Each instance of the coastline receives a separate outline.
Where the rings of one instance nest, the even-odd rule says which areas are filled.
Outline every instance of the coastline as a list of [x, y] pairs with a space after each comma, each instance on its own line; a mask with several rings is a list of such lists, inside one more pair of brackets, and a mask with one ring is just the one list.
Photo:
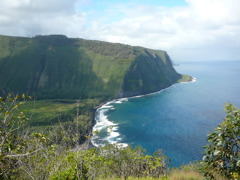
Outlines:
[[[106, 141], [111, 144], [116, 144], [125, 147], [129, 145], [125, 143], [120, 143], [116, 140], [110, 140], [115, 138], [121, 140], [123, 139], [119, 138], [116, 138], [121, 134], [117, 132], [118, 128], [118, 124], [114, 124], [113, 122], [109, 121], [106, 114], [105, 113], [109, 111], [114, 109], [114, 107], [110, 104], [122, 103], [127, 101], [131, 99], [154, 95], [166, 90], [174, 86], [179, 83], [189, 83], [196, 82], [197, 79], [195, 77], [191, 77], [191, 81], [179, 82], [177, 82], [165, 88], [158, 91], [146, 94], [120, 98], [115, 99], [102, 103], [98, 106], [97, 106], [95, 111], [94, 122], [92, 128], [92, 138], [90, 139], [91, 147], [89, 148], [95, 147], [99, 147], [104, 146], [103, 142]], [[107, 129], [108, 134], [109, 133], [106, 137], [101, 139], [98, 137], [98, 133], [103, 129]], [[99, 145], [97, 142], [98, 138], [102, 141]]]

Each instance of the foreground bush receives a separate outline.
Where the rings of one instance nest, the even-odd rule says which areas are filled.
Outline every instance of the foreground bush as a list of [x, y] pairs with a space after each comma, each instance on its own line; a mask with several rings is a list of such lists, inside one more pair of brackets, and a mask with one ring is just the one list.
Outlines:
[[[50, 179], [76, 179], [80, 178], [85, 179], [108, 178], [123, 178], [125, 179], [129, 177], [147, 177], [145, 176], [153, 177], [157, 177], [166, 175], [168, 171], [168, 159], [160, 151], [156, 152], [153, 156], [148, 155], [144, 155], [144, 151], [140, 148], [136, 148], [134, 149], [130, 147], [124, 148], [114, 145], [109, 145], [104, 147], [96, 149], [95, 148], [85, 151], [72, 152], [67, 155], [63, 160], [61, 159], [57, 169], [55, 173], [50, 176]], [[54, 165], [51, 169], [56, 169]]]
[[143, 150], [139, 148], [134, 149], [130, 147], [124, 148], [114, 145], [109, 145], [102, 148], [78, 151], [73, 151], [74, 144], [78, 146], [80, 135], [80, 128], [69, 126], [69, 124], [62, 124], [57, 128], [57, 126], [53, 127], [54, 131], [51, 132], [49, 137], [44, 136], [42, 133], [29, 133], [25, 122], [29, 120], [20, 109], [26, 98], [24, 94], [20, 97], [9, 94], [6, 98], [0, 97], [0, 179], [69, 179], [67, 180], [76, 179], [117, 178], [138, 177], [158, 177], [161, 175], [166, 175], [168, 170], [168, 160], [160, 151], [156, 152], [153, 156], [149, 155], [145, 155]]
[[24, 103], [26, 99], [31, 98], [24, 95], [24, 94], [20, 96], [16, 95], [9, 94], [4, 98], [0, 97], [0, 179], [7, 179], [14, 178], [18, 173], [19, 168], [20, 168], [22, 163], [22, 159], [30, 156], [45, 148], [44, 145], [47, 144], [47, 138], [40, 133], [34, 133], [29, 135], [27, 131], [23, 131], [25, 122], [28, 120], [23, 111], [19, 110], [19, 107]]
[[197, 172], [200, 168], [207, 178], [220, 180], [225, 178], [232, 179], [240, 179], [240, 111], [231, 104], [226, 104], [226, 111], [228, 114], [224, 121], [208, 136], [208, 140], [209, 144], [205, 147], [205, 153], [204, 160], [200, 163], [187, 165], [178, 170], [172, 170], [171, 175], [168, 174], [169, 160], [161, 151], [157, 151], [154, 155], [146, 155], [141, 147], [135, 148], [129, 147], [125, 148], [115, 145], [108, 145], [104, 147], [78, 151], [81, 138], [81, 130], [79, 121], [81, 121], [80, 114], [77, 113], [76, 121], [69, 122], [53, 126], [47, 137], [40, 133], [28, 133], [25, 123], [28, 119], [19, 107], [23, 104], [26, 98], [25, 95], [19, 96], [9, 95], [5, 98], [0, 97], [0, 179], [17, 179], [21, 180], [34, 179], [50, 179], [55, 180], [66, 179], [70, 180], [81, 179], [146, 179], [159, 179], [200, 179], [203, 177]]
[[240, 110], [234, 107], [232, 104], [228, 103], [225, 107], [225, 111], [227, 112], [227, 115], [223, 122], [216, 128], [214, 130], [211, 134], [208, 135], [208, 140], [209, 144], [205, 148], [205, 155], [203, 159], [204, 171], [205, 175], [211, 178], [216, 179], [215, 174], [219, 173], [227, 178], [232, 179], [240, 179]]

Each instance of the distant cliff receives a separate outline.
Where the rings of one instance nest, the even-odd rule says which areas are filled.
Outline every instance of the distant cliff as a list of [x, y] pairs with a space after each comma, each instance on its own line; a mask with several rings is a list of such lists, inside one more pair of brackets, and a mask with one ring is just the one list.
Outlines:
[[155, 50], [113, 43], [80, 39], [76, 38], [68, 38], [62, 35], [52, 35], [48, 36], [37, 36], [32, 38], [0, 36], [0, 92], [28, 93], [42, 99], [50, 98], [73, 98], [100, 97], [113, 98], [137, 95], [149, 93], [163, 89], [182, 79], [182, 75], [177, 73], [173, 67], [170, 59], [165, 51]]

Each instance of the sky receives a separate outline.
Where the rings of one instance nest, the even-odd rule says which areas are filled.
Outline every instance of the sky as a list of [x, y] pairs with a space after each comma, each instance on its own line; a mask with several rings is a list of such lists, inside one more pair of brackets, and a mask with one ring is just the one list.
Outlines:
[[142, 46], [147, 48], [164, 50], [168, 52], [173, 61], [206, 61], [229, 60], [240, 60], [240, 0], [138, 0], [123, 0], [119, 1], [115, 0], [0, 0], [0, 35], [32, 37], [36, 35], [63, 34], [73, 38], [80, 38], [121, 43], [136, 46]]

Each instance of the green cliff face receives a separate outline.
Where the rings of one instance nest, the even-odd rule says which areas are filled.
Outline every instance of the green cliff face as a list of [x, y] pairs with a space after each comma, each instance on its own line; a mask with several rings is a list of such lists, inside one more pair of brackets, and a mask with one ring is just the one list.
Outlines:
[[31, 38], [0, 36], [0, 90], [5, 92], [24, 93], [28, 93], [42, 99], [69, 98], [102, 97], [110, 98], [130, 96], [154, 92], [163, 89], [180, 80], [183, 77], [175, 71], [169, 58], [166, 52], [147, 49], [140, 47], [134, 47], [126, 45], [95, 41], [68, 38], [62, 35], [52, 35], [50, 36], [38, 36]]

